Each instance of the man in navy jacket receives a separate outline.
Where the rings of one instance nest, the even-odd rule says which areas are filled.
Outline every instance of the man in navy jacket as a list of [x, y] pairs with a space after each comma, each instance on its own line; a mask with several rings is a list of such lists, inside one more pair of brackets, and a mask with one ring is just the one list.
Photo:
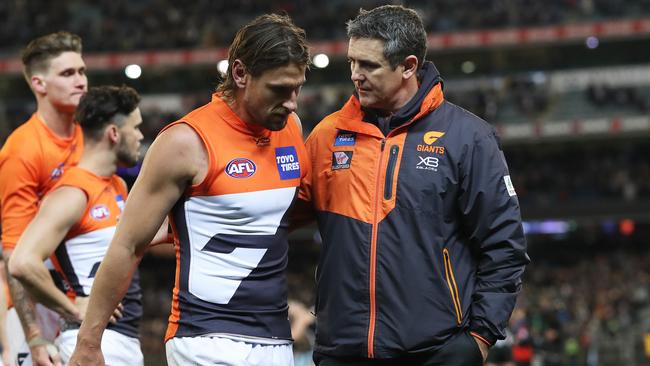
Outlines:
[[388, 4], [369, 11], [361, 10], [356, 18], [348, 22], [348, 55], [355, 92], [340, 110], [325, 118], [312, 132], [306, 143], [312, 165], [311, 175], [303, 181], [300, 198], [314, 208], [323, 240], [323, 244], [317, 277], [317, 333], [314, 359], [319, 366], [342, 365], [482, 365], [490, 346], [502, 337], [521, 285], [521, 278], [528, 261], [518, 200], [494, 129], [483, 120], [444, 99], [441, 77], [433, 64], [425, 61], [426, 35], [421, 19], [414, 10]]

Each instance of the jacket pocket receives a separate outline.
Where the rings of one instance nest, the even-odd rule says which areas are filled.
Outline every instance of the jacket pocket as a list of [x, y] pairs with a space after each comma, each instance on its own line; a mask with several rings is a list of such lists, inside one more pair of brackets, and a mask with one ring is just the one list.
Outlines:
[[444, 247], [443, 252], [443, 256], [445, 271], [445, 276], [453, 304], [455, 312], [457, 324], [460, 325], [462, 322], [462, 317], [463, 317], [459, 294], [457, 285], [455, 279], [452, 266], [448, 249]]

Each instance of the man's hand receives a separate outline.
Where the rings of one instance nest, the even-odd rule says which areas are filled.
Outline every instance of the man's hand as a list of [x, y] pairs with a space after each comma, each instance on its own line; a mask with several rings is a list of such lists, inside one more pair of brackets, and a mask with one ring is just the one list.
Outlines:
[[489, 350], [489, 348], [487, 344], [477, 338], [473, 336], [472, 336], [478, 345], [480, 351], [483, 359], [483, 362], [485, 362], [487, 358]]
[[60, 366], [62, 365], [60, 357], [57, 348], [50, 342], [40, 337], [35, 337], [28, 342], [30, 348], [30, 352], [32, 357], [32, 362], [34, 366]]
[[[88, 307], [89, 297], [77, 297], [75, 300], [75, 305], [78, 310], [79, 314], [79, 319], [77, 320], [80, 324], [85, 317]], [[119, 303], [113, 313], [108, 322], [115, 324], [123, 315], [122, 313], [123, 309], [123, 304]]]
[[104, 358], [99, 345], [91, 344], [78, 339], [77, 344], [71, 358], [68, 363], [68, 366], [105, 366]]

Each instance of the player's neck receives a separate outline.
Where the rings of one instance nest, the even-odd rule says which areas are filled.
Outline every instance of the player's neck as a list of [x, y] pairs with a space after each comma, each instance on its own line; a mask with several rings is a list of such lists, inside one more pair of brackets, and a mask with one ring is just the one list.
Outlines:
[[65, 112], [57, 109], [52, 105], [48, 103], [39, 103], [37, 111], [38, 116], [54, 134], [65, 139], [73, 136], [75, 127], [74, 125], [73, 112]]
[[254, 118], [253, 117], [246, 108], [243, 103], [240, 102], [241, 98], [241, 94], [239, 97], [235, 96], [232, 101], [226, 101], [235, 114], [244, 122], [247, 127], [254, 135], [258, 135], [263, 133], [267, 129], [260, 125], [253, 122]]
[[117, 158], [114, 152], [99, 143], [86, 142], [84, 146], [84, 151], [78, 166], [91, 172], [99, 176], [105, 177], [109, 177], [116, 173], [117, 165]]

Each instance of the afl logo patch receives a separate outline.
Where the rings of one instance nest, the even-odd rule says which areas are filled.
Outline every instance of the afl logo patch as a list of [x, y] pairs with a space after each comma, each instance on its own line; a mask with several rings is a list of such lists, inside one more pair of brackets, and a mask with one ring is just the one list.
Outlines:
[[90, 216], [95, 220], [102, 220], [107, 219], [110, 215], [110, 211], [106, 205], [102, 204], [98, 204], [98, 205], [93, 206], [90, 211]]
[[225, 172], [230, 176], [238, 179], [251, 177], [256, 171], [256, 167], [255, 163], [251, 160], [246, 158], [235, 158], [226, 165]]

